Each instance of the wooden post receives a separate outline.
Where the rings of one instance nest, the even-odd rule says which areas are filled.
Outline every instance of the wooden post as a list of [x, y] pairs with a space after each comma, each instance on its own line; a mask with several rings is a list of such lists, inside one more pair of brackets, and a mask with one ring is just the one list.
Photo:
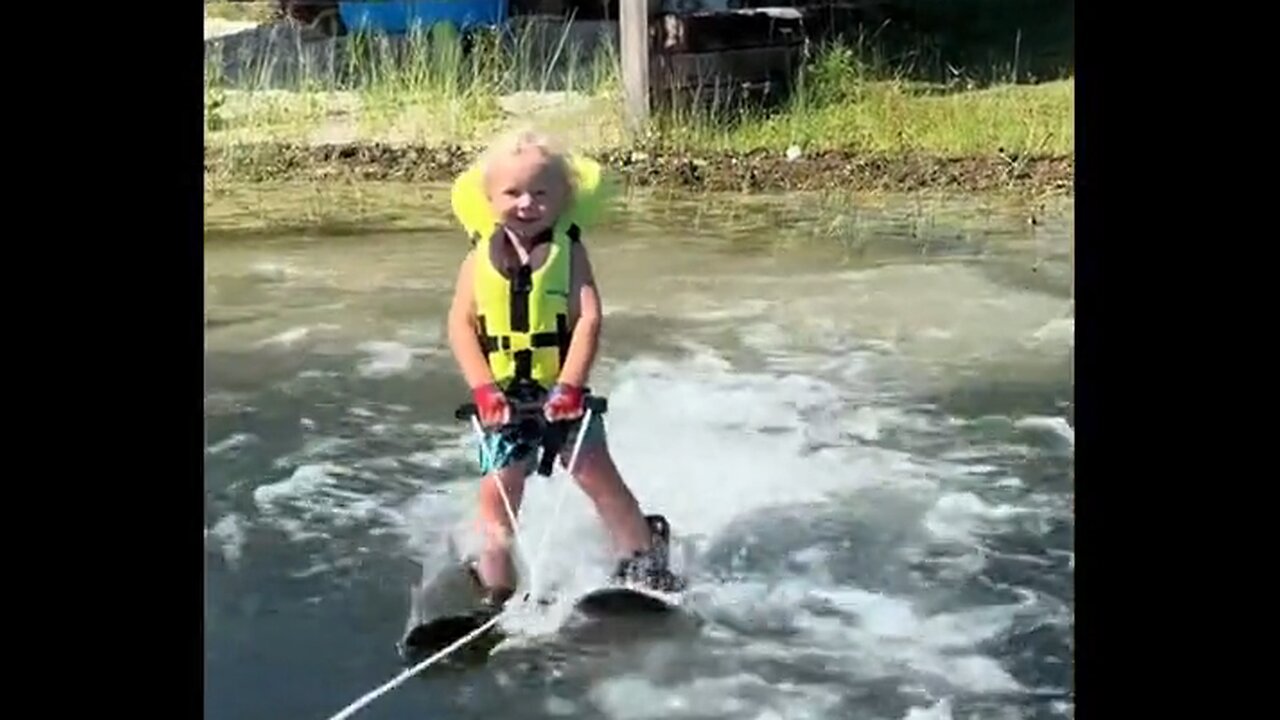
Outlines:
[[645, 0], [619, 0], [619, 30], [622, 78], [624, 89], [629, 130], [634, 133], [643, 128], [649, 117], [650, 106], [649, 17], [649, 2]]

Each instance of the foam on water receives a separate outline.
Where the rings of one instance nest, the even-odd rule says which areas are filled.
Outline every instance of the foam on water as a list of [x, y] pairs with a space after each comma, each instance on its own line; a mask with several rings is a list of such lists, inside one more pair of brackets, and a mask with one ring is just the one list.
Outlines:
[[208, 530], [207, 534], [220, 541], [220, 549], [225, 560], [232, 566], [236, 566], [242, 557], [245, 540], [244, 519], [236, 513], [231, 513], [223, 517]]
[[549, 715], [557, 717], [570, 717], [578, 715], [578, 704], [570, 700], [554, 695], [547, 696], [544, 706], [546, 711]]
[[293, 327], [257, 342], [256, 347], [263, 348], [268, 347], [291, 348], [319, 331], [338, 330], [339, 326], [328, 324], [319, 324], [312, 326], [303, 326]]
[[[850, 262], [824, 249], [816, 261], [799, 248], [769, 256], [717, 249], [686, 254], [652, 252], [660, 238], [643, 237], [618, 250], [599, 243], [600, 271], [610, 273], [604, 308], [618, 329], [591, 380], [612, 402], [607, 424], [616, 461], [646, 510], [668, 516], [676, 539], [675, 565], [694, 581], [687, 603], [707, 621], [695, 635], [618, 650], [609, 658], [548, 659], [568, 618], [569, 595], [547, 613], [517, 607], [505, 625], [517, 635], [508, 658], [522, 659], [521, 647], [552, 666], [530, 680], [499, 659], [497, 687], [473, 675], [431, 688], [433, 696], [470, 694], [479, 705], [560, 716], [792, 718], [858, 717], [913, 720], [1018, 716], [1018, 702], [1059, 681], [1019, 661], [1044, 635], [1059, 639], [1071, 625], [1070, 597], [1056, 597], [1057, 568], [1074, 566], [1070, 549], [1039, 549], [1072, 510], [1057, 481], [1057, 462], [1074, 446], [1073, 430], [1050, 406], [1005, 411], [998, 398], [982, 420], [948, 418], [939, 397], [1022, 373], [1057, 382], [1074, 337], [1068, 300], [999, 282], [974, 263]], [[206, 340], [230, 385], [214, 381], [205, 404], [213, 425], [205, 459], [216, 470], [205, 543], [254, 584], [288, 578], [300, 598], [362, 614], [360, 620], [325, 615], [332, 630], [364, 633], [407, 605], [411, 617], [424, 611], [399, 591], [419, 577], [406, 558], [432, 571], [469, 548], [479, 481], [471, 432], [433, 405], [456, 402], [456, 370], [441, 329], [457, 257], [415, 237], [389, 241], [376, 254], [344, 242], [308, 243], [306, 253], [229, 244], [216, 252], [209, 292], [224, 319]], [[596, 586], [612, 564], [605, 531], [586, 497], [559, 470], [553, 478], [531, 477], [521, 518], [523, 539], [539, 565], [538, 584], [581, 590]], [[647, 318], [658, 318], [665, 335], [656, 344], [647, 334]], [[254, 628], [265, 637], [293, 607]], [[368, 574], [346, 589], [336, 589], [357, 569]], [[416, 705], [415, 682], [395, 696]], [[1054, 701], [1049, 710], [1069, 716], [1071, 702]], [[529, 695], [527, 682], [548, 684]]]
[[625, 720], [647, 720], [651, 718], [689, 717], [730, 717], [756, 720], [815, 719], [830, 717], [830, 710], [840, 702], [842, 689], [835, 686], [802, 686], [770, 683], [757, 675], [744, 673], [725, 677], [701, 677], [674, 684], [656, 684], [643, 676], [629, 676], [602, 681], [592, 690], [591, 699], [610, 717]]
[[[801, 374], [735, 372], [724, 359], [706, 351], [680, 361], [643, 358], [619, 365], [608, 380], [610, 443], [621, 471], [647, 511], [666, 514], [685, 552], [676, 551], [675, 565], [694, 579], [691, 607], [712, 621], [706, 636], [735, 644], [734, 653], [714, 663], [723, 675], [672, 683], [635, 675], [608, 676], [592, 683], [591, 700], [608, 718], [714, 715], [729, 717], [827, 717], [841, 700], [840, 681], [909, 678], [927, 688], [932, 702], [900, 711], [911, 717], [949, 717], [951, 693], [1017, 693], [1027, 691], [998, 660], [984, 653], [982, 645], [1007, 632], [1016, 618], [1040, 607], [1034, 602], [930, 611], [910, 597], [835, 581], [826, 566], [829, 547], [802, 547], [791, 555], [799, 574], [780, 580], [743, 575], [730, 579], [711, 577], [700, 553], [732, 531], [738, 521], [769, 509], [828, 503], [872, 489], [900, 494], [920, 504], [916, 522], [922, 541], [962, 546], [967, 551], [947, 556], [944, 577], [956, 581], [976, 575], [985, 566], [984, 537], [1040, 510], [986, 501], [971, 491], [950, 489], [950, 479], [981, 475], [966, 458], [927, 459], [869, 443], [815, 444], [833, 428], [865, 429], [853, 435], [874, 438], [867, 420], [922, 430], [929, 422], [896, 409], [880, 414], [847, 400], [864, 396], [860, 391]], [[517, 647], [559, 631], [570, 616], [570, 594], [596, 586], [611, 564], [606, 535], [587, 498], [559, 471], [550, 479], [531, 477], [521, 515], [521, 536], [538, 567], [538, 588], [554, 582], [566, 592], [549, 612], [516, 607], [504, 623]], [[404, 521], [435, 529], [473, 511], [474, 485], [461, 484], [459, 491], [420, 497]], [[826, 666], [821, 680], [764, 681], [754, 669], [764, 663], [799, 663], [819, 656]], [[444, 461], [419, 454], [415, 461], [436, 465]], [[786, 641], [769, 640], [769, 634], [782, 632]], [[425, 535], [414, 542], [431, 547]]]
[[406, 372], [411, 369], [413, 358], [413, 352], [406, 344], [390, 341], [373, 341], [362, 343], [358, 348], [363, 352], [367, 353], [369, 357], [360, 363], [357, 370], [361, 376], [374, 378], [385, 377]]
[[234, 433], [226, 438], [206, 448], [206, 453], [213, 456], [220, 455], [227, 453], [232, 453], [259, 440], [256, 436], [250, 433]]
[[296, 267], [286, 263], [264, 261], [252, 264], [249, 268], [249, 277], [270, 282], [282, 282], [299, 277], [300, 273]]
[[1066, 418], [1060, 417], [1029, 416], [1016, 421], [1015, 428], [1045, 431], [1061, 436], [1074, 448], [1074, 429]]
[[[848, 683], [905, 682], [915, 688], [887, 717], [950, 718], [953, 697], [1028, 692], [984, 646], [1007, 633], [1020, 617], [1038, 613], [1044, 622], [1069, 622], [1069, 611], [1031, 596], [1020, 603], [938, 609], [904, 592], [835, 578], [832, 546], [821, 542], [793, 547], [783, 577], [739, 569], [727, 574], [709, 564], [707, 549], [718, 543], [746, 542], [740, 524], [761, 513], [788, 508], [821, 508], [875, 491], [901, 497], [913, 511], [880, 519], [886, 532], [909, 526], [912, 539], [896, 561], [936, 565], [937, 582], [961, 583], [983, 571], [992, 555], [983, 545], [989, 536], [1062, 509], [1029, 501], [1022, 482], [991, 464], [992, 452], [1026, 452], [1006, 445], [920, 454], [881, 443], [894, 434], [937, 436], [973, 425], [913, 409], [867, 378], [874, 352], [851, 344], [838, 359], [817, 364], [770, 349], [765, 371], [746, 372], [694, 340], [684, 341], [691, 354], [678, 361], [647, 356], [609, 365], [597, 384], [610, 397], [609, 434], [615, 460], [646, 511], [667, 515], [678, 542], [673, 564], [695, 582], [689, 606], [709, 621], [702, 634], [715, 650], [699, 650], [697, 677], [676, 681], [633, 670], [590, 677], [585, 700], [606, 717], [827, 717], [844, 713]], [[339, 411], [337, 421], [304, 419], [301, 448], [274, 459], [273, 472], [252, 490], [255, 516], [226, 515], [211, 531], [232, 565], [243, 557], [246, 527], [256, 524], [280, 530], [292, 543], [308, 544], [307, 561], [287, 573], [304, 580], [353, 563], [358, 544], [388, 534], [429, 574], [459, 553], [474, 551], [475, 453], [470, 432], [454, 423], [410, 422], [408, 407], [359, 402]], [[563, 629], [571, 614], [573, 594], [597, 586], [612, 563], [605, 531], [586, 496], [559, 469], [552, 478], [530, 477], [520, 518], [523, 546], [538, 567], [537, 590], [554, 583], [566, 591], [549, 611], [515, 607], [503, 625], [515, 635], [510, 647], [534, 647]], [[414, 351], [402, 342], [364, 343], [366, 377], [385, 378], [408, 372]], [[1007, 428], [1061, 434], [1055, 418], [996, 419]], [[213, 455], [249, 445], [245, 437], [232, 436], [210, 447]], [[1009, 489], [1011, 499], [994, 501], [975, 482]], [[821, 672], [776, 676], [778, 668], [816, 666]], [[426, 614], [410, 592], [407, 624]], [[635, 660], [652, 667], [662, 649], [649, 648]], [[546, 708], [551, 715], [572, 713], [567, 700]], [[953, 548], [940, 558], [928, 556], [933, 543]], [[423, 489], [423, 472], [447, 479]]]
[[1064, 317], [1050, 320], [1029, 335], [1025, 337], [1024, 342], [1028, 344], [1063, 345], [1070, 345], [1074, 343], [1074, 318]]
[[1029, 513], [1028, 509], [1004, 505], [992, 506], [971, 492], [943, 493], [924, 518], [924, 525], [934, 536], [941, 540], [973, 542], [980, 533], [991, 530], [993, 525]]
[[828, 583], [811, 577], [797, 577], [778, 582], [746, 581], [717, 585], [705, 604], [714, 620], [728, 627], [762, 633], [739, 651], [743, 661], [798, 660], [808, 657], [821, 657], [825, 672], [858, 681], [906, 676], [930, 684], [938, 692], [1015, 692], [1023, 688], [998, 661], [981, 653], [979, 645], [1007, 630], [1018, 614], [1030, 605], [994, 606], [927, 615], [909, 598]]
[[[905, 453], [872, 448], [813, 447], [809, 417], [827, 411], [840, 392], [827, 382], [801, 376], [734, 373], [718, 357], [702, 355], [683, 361], [642, 359], [621, 366], [613, 379], [608, 424], [612, 451], [623, 475], [646, 511], [665, 514], [683, 541], [711, 539], [734, 520], [757, 509], [823, 501], [835, 493], [886, 482], [909, 485], [922, 480], [927, 472]], [[557, 582], [573, 583], [578, 572], [596, 576], [609, 562], [603, 529], [584, 493], [569, 487], [559, 514], [554, 514], [564, 476], [559, 474], [549, 481], [531, 479], [522, 512], [522, 533], [536, 542], [546, 530], [552, 529], [555, 551], [542, 558], [543, 572], [554, 576]]]
[[949, 699], [945, 698], [930, 706], [926, 707], [914, 707], [909, 710], [902, 720], [952, 720], [951, 703]]

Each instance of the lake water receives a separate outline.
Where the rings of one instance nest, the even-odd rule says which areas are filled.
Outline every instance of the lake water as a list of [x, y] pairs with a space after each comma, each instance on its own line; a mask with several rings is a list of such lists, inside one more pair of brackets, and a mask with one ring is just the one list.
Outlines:
[[[1073, 631], [1072, 204], [1068, 198], [1037, 205], [978, 199], [735, 197], [696, 196], [680, 201], [639, 198], [609, 225], [586, 235], [605, 305], [604, 342], [592, 386], [610, 398], [609, 439], [621, 470], [647, 511], [664, 513], [672, 523], [677, 563], [693, 582], [688, 602], [704, 621], [696, 630], [650, 632], [613, 643], [568, 640], [564, 607], [510, 619], [513, 640], [482, 667], [414, 677], [359, 712], [360, 718], [882, 718], [895, 720], [1070, 717]], [[209, 230], [206, 246], [206, 718], [231, 720], [326, 718], [401, 671], [393, 646], [410, 618], [412, 588], [446, 561], [447, 536], [466, 539], [479, 482], [471, 437], [452, 411], [468, 398], [444, 338], [444, 315], [465, 240], [448, 225], [446, 194], [438, 191], [414, 229], [334, 233]], [[548, 577], [583, 586], [608, 566], [603, 530], [579, 490], [570, 486], [559, 515], [552, 513], [566, 477], [532, 478], [521, 517], [524, 538], [549, 537], [538, 563]]]

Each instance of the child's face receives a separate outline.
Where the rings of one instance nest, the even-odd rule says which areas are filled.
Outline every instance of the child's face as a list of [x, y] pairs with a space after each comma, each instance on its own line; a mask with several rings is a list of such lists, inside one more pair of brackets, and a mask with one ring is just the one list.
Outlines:
[[563, 209], [568, 196], [567, 181], [552, 163], [537, 152], [528, 151], [512, 156], [500, 158], [490, 166], [487, 182], [487, 192], [493, 211], [506, 227], [523, 237], [533, 237], [552, 225]]

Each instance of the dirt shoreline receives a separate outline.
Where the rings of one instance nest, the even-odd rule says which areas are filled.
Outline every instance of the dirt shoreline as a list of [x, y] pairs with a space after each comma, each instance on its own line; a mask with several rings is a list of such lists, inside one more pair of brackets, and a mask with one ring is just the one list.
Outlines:
[[[1018, 157], [999, 155], [952, 158], [928, 155], [882, 154], [828, 151], [805, 154], [793, 161], [776, 152], [728, 153], [689, 153], [623, 149], [592, 152], [591, 156], [608, 165], [627, 185], [719, 191], [765, 192], [838, 190], [898, 192], [903, 191], [1001, 192], [1037, 195], [1072, 195], [1074, 186], [1074, 158], [1070, 156]], [[286, 180], [326, 182], [358, 180], [444, 182], [456, 177], [475, 156], [475, 150], [459, 146], [426, 146], [361, 143], [315, 146], [284, 143], [264, 143], [223, 148], [205, 147], [205, 174], [222, 182], [245, 183]]]

